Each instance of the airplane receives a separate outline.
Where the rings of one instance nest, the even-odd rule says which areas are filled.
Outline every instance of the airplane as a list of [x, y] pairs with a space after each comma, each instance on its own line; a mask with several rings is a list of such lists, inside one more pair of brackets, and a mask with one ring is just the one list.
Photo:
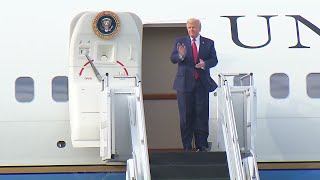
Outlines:
[[[96, 14], [105, 10], [113, 12], [133, 12], [141, 22], [141, 29], [137, 30], [140, 37], [130, 37], [133, 42], [141, 38], [141, 49], [128, 46], [127, 52], [142, 52], [129, 57], [134, 58], [141, 56], [141, 64], [129, 65], [118, 59], [114, 62], [120, 84], [128, 71], [139, 76], [130, 76], [130, 82], [132, 87], [141, 81], [144, 98], [144, 110], [146, 122], [146, 135], [149, 149], [181, 149], [176, 101], [171, 87], [176, 67], [168, 60], [174, 38], [186, 34], [185, 23], [188, 18], [195, 17], [200, 19], [203, 27], [200, 35], [214, 39], [219, 61], [218, 65], [211, 70], [211, 75], [218, 83], [219, 73], [252, 73], [257, 97], [256, 133], [254, 143], [257, 162], [308, 162], [319, 161], [320, 156], [317, 150], [320, 145], [317, 141], [317, 126], [320, 114], [317, 110], [320, 96], [319, 82], [320, 74], [317, 60], [320, 30], [320, 23], [317, 18], [316, 1], [295, 2], [291, 1], [257, 3], [249, 0], [241, 2], [201, 2], [202, 8], [194, 9], [190, 2], [179, 1], [175, 3], [164, 1], [158, 4], [146, 1], [126, 2], [123, 6], [118, 3], [97, 1], [85, 2], [70, 1], [66, 2], [45, 2], [32, 0], [27, 2], [20, 2], [19, 6], [9, 1], [0, 13], [2, 21], [5, 27], [0, 30], [0, 35], [3, 40], [3, 64], [1, 84], [2, 106], [0, 124], [1, 145], [0, 154], [2, 167], [50, 166], [55, 165], [104, 165], [105, 161], [100, 156], [100, 134], [87, 129], [97, 129], [97, 123], [82, 125], [84, 134], [77, 134], [85, 137], [83, 141], [73, 142], [72, 107], [86, 108], [87, 114], [93, 114], [95, 106], [89, 103], [94, 92], [89, 91], [84, 102], [73, 101], [79, 92], [69, 91], [75, 87], [71, 74], [76, 74], [92, 84], [84, 88], [101, 88], [100, 81], [109, 81], [103, 72], [100, 80], [96, 78], [90, 59], [97, 59], [98, 55], [85, 57], [91, 40], [81, 41], [84, 54], [79, 64], [74, 65], [77, 69], [72, 68], [72, 37], [78, 21], [84, 14]], [[216, 94], [210, 93], [211, 122], [217, 122], [216, 111], [219, 105]], [[219, 150], [217, 137], [219, 131], [215, 125], [210, 135], [214, 150]], [[105, 48], [109, 45], [97, 44], [94, 48]], [[231, 82], [237, 87], [237, 76]], [[123, 147], [120, 151], [130, 149], [130, 147]], [[118, 157], [122, 161], [129, 157]], [[128, 30], [120, 28], [119, 32]], [[39, 7], [35, 10], [34, 3]]]

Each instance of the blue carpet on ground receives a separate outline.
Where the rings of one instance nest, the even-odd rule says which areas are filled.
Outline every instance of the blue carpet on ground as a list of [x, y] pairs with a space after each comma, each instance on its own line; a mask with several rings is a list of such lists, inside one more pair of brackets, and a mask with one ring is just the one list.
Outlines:
[[126, 173], [58, 173], [56, 174], [0, 174], [0, 180], [124, 180], [126, 179], [125, 174]]
[[261, 180], [320, 180], [320, 169], [311, 169], [309, 170], [261, 170], [259, 171], [260, 177]]
[[[125, 173], [57, 173], [55, 174], [0, 174], [0, 179], [3, 180], [60, 180], [126, 180]], [[312, 169], [308, 170], [260, 170], [259, 172], [261, 180], [320, 180], [320, 169]]]

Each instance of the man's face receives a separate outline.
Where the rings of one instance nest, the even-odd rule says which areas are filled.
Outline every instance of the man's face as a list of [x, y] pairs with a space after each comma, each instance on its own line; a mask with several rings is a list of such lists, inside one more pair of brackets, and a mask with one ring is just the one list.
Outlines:
[[192, 23], [187, 23], [187, 29], [189, 36], [193, 37], [191, 38], [195, 38], [199, 35], [200, 29], [200, 24], [197, 22], [190, 22]]

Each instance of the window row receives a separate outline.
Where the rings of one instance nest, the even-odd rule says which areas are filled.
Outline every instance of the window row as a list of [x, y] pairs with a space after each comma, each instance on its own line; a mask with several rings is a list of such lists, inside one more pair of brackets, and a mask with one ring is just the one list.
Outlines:
[[[34, 80], [30, 77], [20, 77], [16, 79], [15, 84], [15, 96], [17, 101], [22, 102], [31, 102], [34, 98], [35, 93], [34, 86]], [[59, 102], [64, 102], [68, 101], [68, 78], [65, 76], [58, 76], [53, 78], [51, 83], [52, 87], [52, 97], [54, 101]]]
[[[288, 98], [290, 90], [289, 85], [289, 78], [287, 74], [283, 73], [275, 73], [270, 76], [270, 93], [273, 98], [279, 99]], [[15, 86], [15, 96], [17, 101], [22, 102], [31, 102], [34, 98], [34, 80], [30, 77], [20, 77], [16, 79]], [[53, 78], [51, 83], [52, 87], [52, 99], [57, 102], [67, 102], [69, 98], [68, 95], [68, 78], [65, 76], [58, 76]], [[307, 95], [311, 98], [320, 98], [320, 73], [309, 73], [306, 78], [306, 85]], [[246, 86], [250, 84], [250, 77], [248, 76], [242, 79], [242, 82], [240, 79], [242, 75], [238, 75], [240, 76], [235, 76], [233, 82], [234, 86], [238, 86], [242, 85]]]
[[[283, 73], [275, 73], [270, 76], [270, 93], [273, 98], [280, 99], [287, 98], [289, 95], [290, 90], [289, 85], [289, 78], [287, 74]], [[306, 89], [307, 95], [311, 98], [320, 98], [320, 73], [311, 73], [307, 75], [306, 80]], [[234, 77], [234, 86], [240, 86], [242, 82], [242, 85], [247, 86], [250, 84], [250, 77], [248, 76], [243, 78], [241, 83], [240, 79], [242, 75], [240, 75]], [[298, 86], [302, 86], [301, 83], [300, 85], [296, 85]]]

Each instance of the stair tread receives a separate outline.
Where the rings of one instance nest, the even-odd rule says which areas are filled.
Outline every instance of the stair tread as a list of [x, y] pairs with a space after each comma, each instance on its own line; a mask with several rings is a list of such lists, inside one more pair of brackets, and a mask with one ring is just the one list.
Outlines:
[[184, 165], [172, 166], [158, 165], [154, 165], [150, 167], [151, 169], [151, 175], [152, 179], [194, 179], [192, 178], [201, 179], [210, 179], [210, 178], [214, 179], [221, 178], [229, 178], [229, 174], [228, 167], [227, 165], [205, 165], [201, 166], [197, 165], [193, 166], [192, 165], [188, 165], [182, 166]]
[[150, 167], [152, 180], [229, 180], [229, 173], [226, 154], [225, 152], [154, 152], [149, 154]]
[[150, 153], [149, 156], [149, 160], [151, 165], [201, 165], [205, 164], [206, 165], [223, 164], [227, 164], [227, 160], [226, 153], [224, 152], [162, 152], [160, 153]]
[[152, 180], [230, 180], [230, 178], [168, 178], [170, 179], [166, 178], [152, 178]]

